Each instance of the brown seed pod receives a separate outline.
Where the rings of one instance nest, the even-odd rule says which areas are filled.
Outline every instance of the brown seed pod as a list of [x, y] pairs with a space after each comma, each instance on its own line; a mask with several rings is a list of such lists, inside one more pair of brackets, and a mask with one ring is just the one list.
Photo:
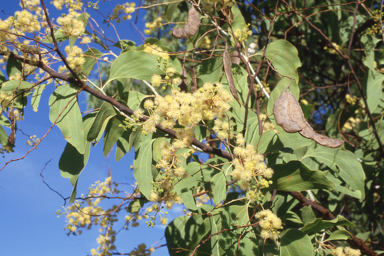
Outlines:
[[319, 144], [327, 147], [336, 148], [341, 146], [345, 141], [333, 138], [332, 138], [316, 133], [306, 120], [303, 113], [301, 108], [297, 100], [291, 92], [287, 93], [287, 87], [282, 93], [280, 97], [275, 101], [273, 110], [275, 118], [276, 123], [280, 126], [287, 132], [291, 133], [295, 132], [299, 132], [302, 136], [313, 140]]
[[228, 52], [228, 47], [226, 43], [225, 49], [223, 55], [223, 64], [225, 73], [227, 80], [231, 93], [238, 103], [241, 105], [237, 92], [237, 89], [236, 89], [233, 77], [232, 66], [231, 58], [229, 53]]
[[173, 29], [172, 31], [172, 35], [177, 38], [180, 39], [186, 39], [196, 34], [199, 28], [200, 24], [200, 20], [199, 13], [194, 9], [196, 8], [192, 7], [191, 8], [188, 13], [188, 20], [184, 27], [184, 28], [179, 27], [181, 28]]

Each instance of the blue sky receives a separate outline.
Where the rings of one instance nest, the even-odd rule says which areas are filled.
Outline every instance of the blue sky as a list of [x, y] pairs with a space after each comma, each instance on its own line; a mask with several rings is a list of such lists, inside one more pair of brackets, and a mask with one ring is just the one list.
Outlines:
[[[0, 235], [1, 255], [34, 255], [45, 256], [86, 255], [90, 253], [90, 249], [97, 247], [96, 239], [98, 235], [97, 229], [84, 231], [80, 236], [67, 236], [64, 230], [65, 221], [63, 217], [57, 218], [56, 211], [62, 208], [64, 202], [62, 198], [52, 191], [43, 183], [40, 174], [43, 169], [44, 180], [54, 189], [65, 197], [69, 197], [73, 187], [68, 180], [61, 177], [58, 167], [59, 160], [66, 143], [59, 129], [55, 126], [38, 148], [30, 153], [25, 159], [11, 163], [0, 172], [0, 222], [1, 230]], [[115, 162], [114, 149], [109, 158], [104, 158], [101, 142], [96, 147], [92, 148], [89, 162], [80, 177], [78, 185], [78, 195], [87, 193], [89, 187], [97, 180], [103, 181], [108, 176], [108, 168], [110, 168], [114, 180], [120, 183], [134, 183], [133, 174], [129, 167], [133, 162], [133, 154], [125, 155], [120, 162]], [[38, 113], [33, 112], [29, 104], [26, 108], [24, 121], [18, 123], [18, 128], [28, 135], [36, 135], [39, 139], [46, 133], [50, 126], [48, 100], [54, 89], [51, 85], [44, 90]], [[147, 228], [144, 223], [137, 228], [130, 228], [130, 230], [121, 232], [117, 237], [117, 249], [121, 252], [127, 253], [143, 242], [149, 246], [154, 244], [164, 236], [164, 227], [158, 224], [153, 228]], [[10, 160], [22, 157], [30, 148], [26, 143], [27, 137], [17, 132], [15, 153], [0, 155], [0, 166]], [[129, 39], [135, 41], [138, 45], [142, 44], [140, 36], [131, 21], [116, 25], [121, 39]], [[0, 18], [4, 19], [19, 9], [18, 1], [2, 1]], [[105, 32], [107, 38], [118, 41], [111, 27], [106, 26], [95, 12], [89, 12], [96, 19]], [[105, 15], [112, 10], [115, 5], [125, 1], [100, 1], [100, 10]], [[58, 12], [47, 0], [46, 4], [52, 17], [58, 17], [64, 10]], [[184, 208], [175, 206], [169, 218], [182, 214]], [[143, 11], [141, 9], [137, 27], [142, 31], [144, 26]], [[163, 248], [156, 251], [153, 255], [168, 255], [167, 249]], [[81, 109], [85, 111], [85, 95], [80, 96]], [[166, 243], [164, 238], [154, 246]], [[129, 186], [126, 191], [130, 192]]]

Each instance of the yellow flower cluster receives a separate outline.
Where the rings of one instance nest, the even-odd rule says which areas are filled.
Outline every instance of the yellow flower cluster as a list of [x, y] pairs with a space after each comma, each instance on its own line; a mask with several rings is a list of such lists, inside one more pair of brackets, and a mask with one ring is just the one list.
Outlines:
[[[122, 19], [123, 20], [128, 20], [132, 18], [133, 17], [129, 14], [134, 13], [136, 4], [134, 2], [130, 3], [126, 2], [128, 3], [122, 4], [117, 4], [113, 10], [113, 13], [108, 17], [112, 20], [116, 20], [117, 23], [120, 23]], [[126, 16], [121, 17], [123, 18], [119, 17], [123, 14]]]
[[331, 47], [325, 46], [324, 49], [325, 50], [329, 52], [331, 54], [337, 54], [338, 56], [338, 51], [337, 53], [336, 49], [342, 52], [343, 53], [345, 53], [345, 49], [341, 47], [336, 43], [332, 43], [333, 47]]
[[211, 48], [211, 43], [212, 43], [208, 36], [205, 36], [202, 40], [202, 41], [199, 47], [204, 49], [208, 49], [207, 50]]
[[140, 244], [136, 250], [132, 250], [129, 254], [129, 256], [150, 256], [153, 251], [154, 253], [155, 249], [152, 247], [151, 247], [148, 249], [146, 249], [146, 245], [143, 243], [144, 244]]
[[[241, 182], [239, 187], [243, 190], [247, 190], [250, 188], [252, 177], [256, 181], [257, 185], [256, 189], [260, 191], [261, 188], [265, 188], [269, 187], [270, 182], [266, 180], [272, 178], [274, 171], [270, 168], [268, 168], [264, 161], [264, 157], [262, 154], [258, 154], [254, 148], [253, 145], [249, 144], [244, 148], [243, 148], [245, 141], [242, 134], [240, 132], [236, 137], [236, 142], [238, 146], [235, 147], [233, 153], [239, 157], [233, 160], [234, 168], [232, 174], [233, 178]], [[252, 201], [256, 199], [258, 194], [261, 196], [260, 192], [258, 193], [248, 193], [247, 195]]]
[[82, 52], [82, 49], [74, 45], [71, 49], [70, 45], [66, 46], [65, 50], [67, 54], [67, 60], [71, 68], [75, 70], [75, 71], [79, 73], [82, 71], [82, 67], [85, 61], [85, 57], [84, 59]]
[[343, 252], [343, 248], [341, 247], [337, 247], [337, 248], [332, 250], [332, 255], [339, 256], [359, 256], [361, 255], [361, 251], [357, 249], [353, 249], [349, 247], [345, 247]]
[[281, 219], [276, 216], [271, 210], [267, 209], [256, 213], [255, 218], [260, 219], [259, 224], [261, 228], [260, 236], [264, 239], [270, 238], [274, 240], [278, 240], [280, 232], [277, 230], [282, 229], [282, 223]]
[[348, 103], [354, 105], [355, 105], [358, 99], [354, 94], [353, 98], [350, 94], [346, 94], [345, 98], [347, 102]]
[[219, 10], [220, 8], [225, 7], [225, 8], [229, 7], [229, 8], [233, 6], [233, 2], [230, 0], [206, 0], [202, 1], [203, 10], [206, 11], [211, 12], [215, 10]]
[[145, 44], [144, 51], [145, 52], [150, 53], [150, 54], [159, 56], [164, 60], [168, 60], [169, 58], [169, 57], [168, 53], [163, 50], [158, 46], [157, 45]]
[[38, 17], [35, 15], [26, 10], [22, 10], [21, 12], [16, 10], [15, 14], [15, 18], [13, 26], [23, 32], [33, 33], [31, 32], [39, 31], [41, 27], [40, 26], [40, 22], [37, 21]]
[[86, 200], [82, 201], [77, 201], [73, 204], [65, 208], [65, 212], [60, 212], [59, 215], [64, 215], [67, 219], [67, 223], [66, 228], [71, 234], [82, 234], [81, 228], [85, 228], [89, 229], [94, 225], [100, 225], [100, 236], [97, 238], [98, 248], [91, 250], [92, 255], [96, 255], [100, 256], [105, 255], [111, 255], [110, 251], [115, 249], [114, 242], [116, 233], [112, 228], [113, 225], [117, 220], [116, 216], [110, 214], [105, 216], [110, 210], [105, 210], [98, 204], [109, 194], [113, 195], [120, 192], [116, 188], [117, 184], [111, 182], [111, 177], [107, 177], [104, 182], [97, 181], [89, 190], [88, 197], [80, 196]]
[[260, 118], [262, 122], [263, 132], [264, 133], [271, 130], [276, 132], [277, 134], [277, 130], [273, 124], [274, 123], [271, 123], [269, 119], [268, 120], [266, 115], [261, 113], [259, 116], [259, 118]]
[[65, 8], [69, 8], [69, 12], [76, 11], [80, 11], [83, 5], [84, 4], [80, 1], [82, 0], [53, 0], [52, 2], [55, 7], [59, 10], [61, 10], [64, 4], [67, 7]]
[[[262, 85], [267, 93], [270, 94], [270, 88], [269, 84], [263, 81], [261, 81]], [[260, 86], [257, 82], [255, 85], [256, 90], [261, 90]], [[262, 97], [263, 96], [265, 96], [263, 91]]]
[[32, 136], [30, 136], [28, 141], [27, 139], [27, 145], [32, 146], [34, 146], [39, 143], [40, 139], [35, 137], [37, 136], [35, 135]]
[[61, 26], [62, 32], [64, 36], [75, 36], [77, 37], [83, 34], [85, 30], [84, 23], [83, 21], [76, 19], [80, 14], [80, 13], [73, 11], [71, 12], [70, 12], [66, 15], [62, 17], [57, 18], [57, 23]]
[[148, 28], [144, 30], [144, 33], [148, 35], [150, 35], [155, 29], [160, 27], [161, 25], [162, 27], [162, 17], [160, 16], [158, 17], [154, 20], [155, 21], [145, 23], [145, 27]]
[[20, 7], [24, 7], [23, 6], [24, 3], [25, 9], [26, 7], [29, 11], [36, 12], [34, 13], [39, 14], [41, 11], [42, 10], [40, 6], [40, 0], [23, 0], [23, 5], [22, 3], [20, 3]]
[[243, 23], [243, 28], [237, 28], [235, 31], [235, 36], [240, 42], [244, 42], [247, 41], [248, 36], [251, 36], [252, 34], [252, 30], [249, 29], [250, 25], [251, 24], [244, 25]]
[[345, 132], [352, 131], [354, 127], [362, 121], [360, 118], [358, 118], [350, 117], [345, 123], [343, 127], [342, 126], [342, 131]]

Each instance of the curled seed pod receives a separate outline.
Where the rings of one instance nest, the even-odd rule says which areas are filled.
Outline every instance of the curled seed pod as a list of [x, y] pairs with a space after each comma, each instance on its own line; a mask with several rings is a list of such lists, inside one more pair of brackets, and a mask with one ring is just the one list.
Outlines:
[[184, 27], [185, 28], [181, 28], [173, 29], [172, 31], [172, 35], [177, 38], [180, 39], [186, 39], [196, 34], [199, 28], [200, 24], [200, 18], [198, 13], [193, 6], [191, 8], [188, 13], [188, 20]]
[[227, 80], [231, 93], [238, 103], [241, 105], [240, 102], [235, 85], [233, 77], [232, 66], [231, 58], [229, 53], [228, 52], [228, 48], [226, 43], [225, 49], [223, 55], [223, 64], [225, 73]]
[[297, 100], [291, 92], [287, 93], [287, 87], [282, 93], [280, 97], [275, 101], [273, 110], [275, 118], [276, 123], [280, 126], [287, 132], [293, 133], [294, 132], [299, 132], [302, 136], [313, 140], [319, 144], [327, 147], [336, 148], [341, 146], [345, 141], [333, 138], [332, 138], [316, 133], [306, 120], [303, 113], [301, 108]]

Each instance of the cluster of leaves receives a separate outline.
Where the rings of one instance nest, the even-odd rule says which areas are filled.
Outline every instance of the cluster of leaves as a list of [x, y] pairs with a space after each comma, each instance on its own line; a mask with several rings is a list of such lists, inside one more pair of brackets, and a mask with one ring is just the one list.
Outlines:
[[[91, 22], [88, 13], [81, 11], [81, 1], [53, 1], [56, 7], [67, 4], [69, 14], [52, 25], [43, 1], [41, 10], [34, 1], [21, 1], [36, 12], [36, 17], [25, 13], [26, 18], [16, 22], [20, 13], [0, 24], [5, 29], [0, 32], [1, 55], [5, 56], [7, 78], [0, 73], [2, 113], [0, 121], [0, 142], [6, 149], [15, 146], [16, 121], [15, 110], [23, 112], [29, 97], [33, 109], [37, 110], [44, 82], [56, 79], [58, 84], [49, 101], [51, 122], [60, 128], [67, 143], [59, 163], [62, 176], [69, 179], [74, 186], [69, 202], [75, 202], [78, 179], [88, 160], [91, 147], [102, 140], [105, 157], [116, 144], [116, 161], [134, 149], [134, 175], [138, 187], [118, 206], [105, 210], [99, 206], [100, 198], [108, 198], [107, 192], [121, 193], [111, 189], [110, 178], [77, 202], [65, 209], [63, 214], [68, 218], [67, 230], [79, 234], [77, 228], [101, 225], [100, 247], [91, 251], [95, 255], [111, 255], [117, 252], [114, 242], [116, 235], [113, 226], [123, 205], [128, 201], [126, 222], [149, 218], [147, 226], [155, 226], [156, 216], [160, 216], [160, 223], [167, 226], [165, 234], [169, 253], [173, 255], [207, 254], [218, 255], [357, 255], [361, 252], [372, 255], [381, 249], [383, 224], [382, 174], [384, 121], [383, 116], [383, 64], [381, 34], [381, 13], [372, 10], [378, 6], [375, 1], [356, 2], [337, 1], [332, 5], [299, 0], [293, 7], [288, 1], [202, 1], [201, 6], [194, 2], [165, 1], [161, 4], [146, 3], [148, 22], [158, 22], [148, 30], [159, 38], [148, 38], [140, 47], [128, 40], [121, 40], [109, 46], [106, 40], [86, 30]], [[303, 113], [315, 130], [346, 141], [341, 148], [327, 148], [297, 133], [288, 133], [276, 124], [273, 111], [275, 102], [288, 87], [295, 99], [301, 98]], [[101, 101], [92, 101], [93, 110], [82, 115], [77, 96], [83, 90]], [[168, 223], [164, 208], [172, 208], [174, 203], [183, 203], [187, 213]], [[28, 32], [38, 32], [44, 37], [32, 40], [37, 46], [29, 47], [16, 41]], [[117, 20], [120, 13], [133, 13], [134, 4], [118, 5], [110, 16]], [[157, 24], [160, 19], [182, 28], [174, 31], [185, 31], [182, 41], [171, 36], [172, 25]], [[153, 250], [142, 245], [130, 254], [137, 255], [150, 254]], [[43, 77], [33, 81], [34, 67], [42, 70]], [[63, 62], [56, 73], [50, 60], [59, 59]], [[95, 82], [89, 78], [96, 63], [99, 71]], [[42, 33], [37, 25], [38, 17], [46, 31]], [[209, 201], [197, 200], [202, 195], [209, 196]], [[75, 42], [81, 37], [84, 51]], [[9, 136], [2, 126], [12, 128]], [[34, 149], [42, 141], [33, 140]], [[120, 49], [118, 57], [111, 49]], [[107, 55], [114, 58], [109, 66]], [[375, 33], [368, 30], [375, 23]], [[98, 62], [107, 62], [104, 69]], [[299, 191], [306, 191], [308, 199]], [[32, 31], [25, 28], [34, 24]], [[354, 249], [346, 247], [348, 241]]]

